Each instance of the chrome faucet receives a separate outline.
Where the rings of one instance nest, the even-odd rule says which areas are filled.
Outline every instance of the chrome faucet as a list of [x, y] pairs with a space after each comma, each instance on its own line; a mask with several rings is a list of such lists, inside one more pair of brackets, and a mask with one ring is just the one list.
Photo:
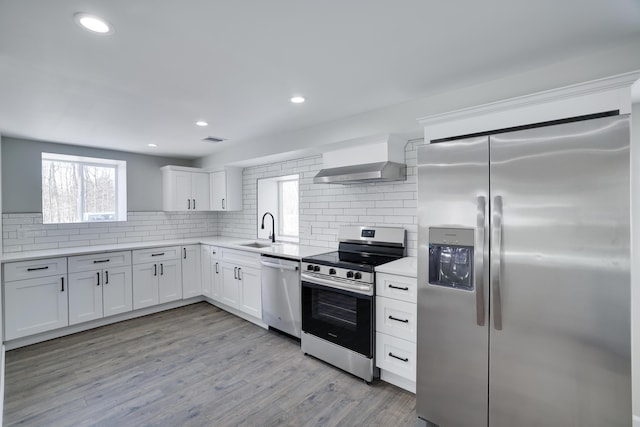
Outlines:
[[265, 218], [268, 214], [269, 215], [271, 216], [272, 224], [272, 231], [270, 236], [273, 244], [274, 242], [275, 244], [275, 223], [274, 216], [269, 212], [267, 212], [263, 215], [262, 220], [261, 229], [263, 229], [265, 228], [264, 223]]

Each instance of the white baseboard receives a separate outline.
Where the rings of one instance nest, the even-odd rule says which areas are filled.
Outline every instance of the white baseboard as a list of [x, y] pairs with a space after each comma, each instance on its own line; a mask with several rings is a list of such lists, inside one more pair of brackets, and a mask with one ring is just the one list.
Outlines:
[[183, 300], [179, 300], [159, 305], [144, 308], [125, 313], [62, 328], [4, 342], [7, 350], [11, 350], [41, 342], [107, 325], [163, 311], [188, 305], [202, 301], [204, 301], [204, 297], [199, 296]]
[[636, 415], [633, 415], [633, 427], [640, 427], [640, 416]]
[[383, 369], [380, 369], [380, 378], [381, 380], [392, 384], [403, 389], [415, 394], [416, 392], [416, 382], [407, 379], [394, 373], [387, 371]]
[[262, 319], [259, 319], [245, 313], [208, 297], [205, 297], [204, 300], [213, 305], [232, 314], [236, 316], [244, 319], [252, 323], [265, 329], [268, 329], [268, 325], [262, 322]]

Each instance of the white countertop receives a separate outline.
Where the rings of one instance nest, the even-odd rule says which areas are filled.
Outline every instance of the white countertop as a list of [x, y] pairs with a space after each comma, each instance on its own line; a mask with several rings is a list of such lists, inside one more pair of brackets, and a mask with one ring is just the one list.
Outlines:
[[405, 257], [376, 267], [375, 266], [375, 271], [381, 273], [385, 273], [404, 276], [413, 277], [417, 277], [417, 257]]
[[[242, 244], [257, 241], [221, 236], [210, 236], [196, 239], [165, 240], [134, 243], [88, 246], [10, 253], [4, 254], [0, 260], [2, 263], [47, 258], [71, 256], [98, 253], [172, 246], [181, 246], [195, 244], [205, 244], [277, 256], [281, 256], [296, 259], [332, 251], [332, 249], [322, 247], [306, 246], [289, 243], [278, 243], [274, 245], [262, 248], [257, 248], [242, 246]], [[259, 242], [269, 244], [268, 240]]]

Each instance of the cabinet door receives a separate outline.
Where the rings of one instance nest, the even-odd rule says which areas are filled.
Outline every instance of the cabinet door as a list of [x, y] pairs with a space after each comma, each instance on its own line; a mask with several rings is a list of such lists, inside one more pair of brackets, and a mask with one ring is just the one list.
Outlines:
[[226, 176], [225, 171], [221, 171], [217, 172], [210, 173], [210, 182], [211, 198], [210, 202], [212, 210], [220, 211], [221, 210], [226, 210], [227, 205], [226, 196]]
[[132, 311], [133, 307], [133, 301], [132, 270], [131, 266], [111, 268], [103, 270], [103, 310], [104, 316], [108, 316], [126, 312]]
[[68, 326], [68, 308], [66, 275], [59, 275], [4, 283], [5, 313], [5, 339], [9, 340]]
[[240, 281], [240, 304], [239, 308], [244, 312], [257, 318], [262, 318], [261, 301], [261, 270], [256, 268], [246, 267], [241, 267], [238, 274]]
[[102, 285], [103, 283], [102, 270], [95, 270], [69, 274], [69, 292], [68, 296], [69, 310], [69, 324], [71, 325], [101, 318], [103, 317], [103, 294]]
[[170, 260], [159, 263], [158, 268], [158, 279], [159, 303], [163, 303], [176, 300], [182, 299], [182, 286], [181, 263], [181, 259]]
[[219, 274], [220, 280], [219, 284], [220, 294], [220, 301], [232, 307], [237, 308], [239, 304], [239, 282], [237, 279], [237, 266], [224, 262], [220, 262], [219, 267]]
[[133, 308], [137, 309], [158, 304], [159, 299], [158, 284], [159, 267], [157, 263], [145, 263], [143, 264], [134, 265], [132, 269], [133, 275]]
[[192, 200], [192, 209], [199, 211], [207, 211], [211, 210], [210, 203], [210, 182], [208, 173], [199, 173], [195, 172], [191, 174], [192, 176], [191, 196]]
[[[211, 247], [207, 245], [201, 245], [200, 254], [201, 252], [201, 270], [202, 290], [202, 294], [207, 297], [212, 297], [212, 266]], [[185, 292], [184, 283], [184, 275], [183, 278], [183, 293]]]
[[192, 209], [191, 191], [192, 185], [190, 172], [176, 171], [170, 171], [170, 177], [171, 183], [170, 187], [172, 192], [170, 196], [171, 204], [171, 210], [176, 211], [187, 211]]
[[203, 293], [202, 281], [201, 260], [200, 245], [190, 245], [182, 248], [181, 268], [182, 272], [182, 298], [185, 299], [202, 295]]

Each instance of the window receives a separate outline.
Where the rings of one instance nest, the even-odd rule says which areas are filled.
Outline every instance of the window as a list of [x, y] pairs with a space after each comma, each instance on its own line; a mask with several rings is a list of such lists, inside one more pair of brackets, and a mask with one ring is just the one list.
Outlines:
[[299, 229], [298, 182], [297, 177], [293, 180], [283, 180], [278, 182], [278, 188], [279, 212], [278, 212], [280, 236], [283, 237], [297, 238], [299, 234]]
[[42, 153], [42, 202], [43, 224], [108, 221], [126, 221], [126, 161], [84, 157], [47, 153]]
[[294, 242], [299, 242], [299, 175], [288, 175], [259, 179], [257, 182], [257, 211], [258, 215], [257, 228], [257, 237], [260, 239], [269, 239], [271, 234], [271, 222], [269, 216], [265, 217], [265, 228], [263, 229], [261, 220], [267, 212], [274, 216], [274, 224], [276, 237], [277, 241]]

